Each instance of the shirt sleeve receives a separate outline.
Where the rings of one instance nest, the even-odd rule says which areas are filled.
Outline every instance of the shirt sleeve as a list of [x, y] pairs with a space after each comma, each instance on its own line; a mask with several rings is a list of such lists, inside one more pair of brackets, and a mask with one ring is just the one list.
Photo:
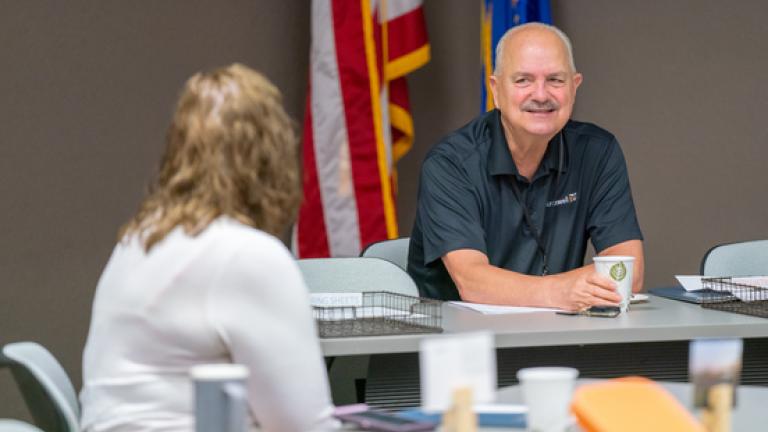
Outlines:
[[250, 371], [248, 382], [248, 396], [251, 410], [263, 431], [310, 431], [330, 429], [338, 424], [331, 416], [333, 410], [326, 371], [319, 344], [306, 288], [297, 265], [282, 244], [275, 238], [266, 243], [259, 242], [241, 248], [225, 265], [207, 299], [209, 317], [230, 351], [233, 362], [245, 365]]
[[481, 224], [481, 207], [477, 192], [464, 170], [446, 156], [434, 153], [423, 163], [420, 182], [417, 216], [423, 239], [425, 265], [429, 264], [451, 251], [459, 249], [474, 249], [486, 253], [485, 233]]
[[609, 247], [625, 241], [637, 239], [642, 240], [642, 234], [638, 222], [634, 205], [624, 156], [617, 141], [613, 139], [605, 156], [598, 166], [599, 171], [591, 197], [587, 228], [589, 234], [596, 251], [599, 252]]

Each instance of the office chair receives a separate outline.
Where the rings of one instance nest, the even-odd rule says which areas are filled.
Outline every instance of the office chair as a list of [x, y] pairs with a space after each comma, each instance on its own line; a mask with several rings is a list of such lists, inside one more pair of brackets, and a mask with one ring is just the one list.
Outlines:
[[323, 258], [301, 259], [297, 261], [306, 283], [309, 291], [314, 293], [333, 292], [356, 292], [385, 291], [414, 296], [418, 296], [418, 290], [414, 282], [407, 273], [396, 265], [383, 259], [363, 257], [354, 257], [350, 258]]
[[0, 432], [43, 432], [42, 430], [34, 426], [27, 423], [16, 420], [10, 419], [0, 419]]
[[[388, 291], [418, 297], [418, 290], [415, 283], [407, 273], [396, 265], [383, 259], [364, 257], [354, 257], [350, 258], [329, 258], [301, 259], [297, 261], [310, 293]], [[337, 395], [354, 394], [354, 398], [350, 398], [344, 403], [364, 402], [368, 366], [370, 355], [342, 357], [338, 359], [331, 357], [325, 357], [326, 366], [335, 400]]]
[[708, 250], [702, 260], [700, 270], [701, 274], [705, 276], [751, 276], [768, 275], [768, 239], [717, 245]]
[[391, 262], [406, 271], [407, 266], [410, 238], [408, 237], [390, 240], [386, 240], [377, 242], [370, 244], [362, 251], [361, 256], [363, 257], [380, 258]]
[[75, 391], [71, 382], [65, 371], [60, 364], [49, 351], [39, 344], [34, 342], [19, 342], [5, 345], [2, 349], [2, 362], [4, 366], [9, 367], [37, 427], [48, 432], [75, 432], [79, 430], [79, 418], [80, 412]]

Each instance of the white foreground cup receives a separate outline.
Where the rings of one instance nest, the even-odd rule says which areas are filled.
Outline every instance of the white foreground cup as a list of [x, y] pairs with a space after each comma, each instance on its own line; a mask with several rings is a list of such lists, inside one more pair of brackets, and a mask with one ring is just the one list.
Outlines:
[[595, 264], [596, 272], [603, 275], [617, 283], [618, 291], [622, 299], [620, 306], [622, 312], [626, 312], [628, 309], [632, 292], [633, 269], [634, 265], [635, 257], [629, 256], [601, 256], [592, 258]]
[[247, 404], [246, 381], [249, 375], [249, 371], [245, 366], [238, 364], [207, 364], [191, 367], [190, 372], [194, 385], [195, 393], [195, 432], [242, 432], [246, 430], [249, 420]]
[[575, 383], [578, 373], [577, 369], [566, 367], [534, 367], [521, 369], [516, 374], [521, 387], [523, 399], [528, 408], [527, 421], [527, 430], [533, 432], [563, 432], [570, 426], [570, 404]]

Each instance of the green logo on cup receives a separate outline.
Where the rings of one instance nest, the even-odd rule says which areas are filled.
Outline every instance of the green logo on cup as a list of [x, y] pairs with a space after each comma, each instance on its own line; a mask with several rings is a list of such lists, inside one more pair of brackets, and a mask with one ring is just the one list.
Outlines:
[[626, 276], [627, 271], [625, 266], [623, 262], [619, 262], [610, 267], [610, 276], [616, 281], [622, 281]]

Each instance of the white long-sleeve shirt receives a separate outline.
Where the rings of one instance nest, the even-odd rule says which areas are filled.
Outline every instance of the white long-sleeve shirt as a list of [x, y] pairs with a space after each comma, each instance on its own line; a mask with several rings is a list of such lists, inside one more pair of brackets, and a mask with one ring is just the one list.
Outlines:
[[326, 372], [309, 306], [307, 290], [295, 262], [281, 242], [272, 236], [227, 218], [219, 218], [196, 237], [189, 237], [179, 227], [172, 231], [147, 254], [136, 238], [125, 240], [116, 246], [97, 286], [90, 328], [83, 359], [82, 426], [86, 431], [190, 431], [194, 429], [193, 388], [188, 372], [191, 366], [204, 363], [241, 363], [249, 369], [248, 392], [251, 414], [264, 431], [296, 431], [325, 430], [337, 424], [330, 417], [332, 410]]

